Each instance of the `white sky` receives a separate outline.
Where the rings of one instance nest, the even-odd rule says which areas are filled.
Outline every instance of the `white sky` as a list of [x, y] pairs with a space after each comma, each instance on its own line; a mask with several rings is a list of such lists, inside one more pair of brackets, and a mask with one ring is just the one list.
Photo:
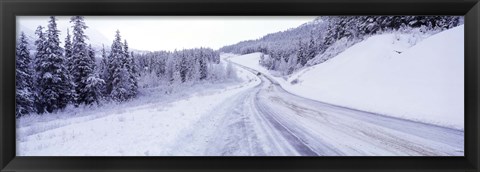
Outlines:
[[[89, 36], [92, 44], [100, 44], [111, 45], [116, 31], [118, 28], [123, 39], [127, 39], [130, 47], [139, 50], [169, 50], [200, 47], [209, 47], [215, 49], [245, 40], [256, 39], [270, 33], [286, 30], [290, 28], [294, 28], [302, 24], [313, 20], [316, 16], [137, 16], [85, 16], [85, 22], [89, 27], [86, 31], [87, 36]], [[29, 28], [21, 30], [25, 32], [32, 32], [36, 29], [38, 25], [47, 26], [49, 18], [46, 16], [19, 16], [17, 19], [17, 28]], [[58, 29], [61, 30], [60, 40], [63, 42], [65, 38], [67, 26], [71, 29], [72, 24], [69, 23], [69, 16], [62, 16], [57, 18]]]

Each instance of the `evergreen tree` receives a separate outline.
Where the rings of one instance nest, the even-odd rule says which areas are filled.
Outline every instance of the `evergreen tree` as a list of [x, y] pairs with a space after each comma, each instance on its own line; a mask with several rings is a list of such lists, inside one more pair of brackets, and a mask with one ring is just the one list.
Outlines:
[[70, 72], [71, 71], [73, 67], [72, 58], [72, 49], [71, 38], [68, 27], [67, 30], [67, 35], [65, 39], [65, 45], [64, 43], [65, 53], [65, 57], [67, 60], [67, 68]]
[[175, 65], [176, 67], [176, 64], [174, 56], [176, 53], [175, 51], [173, 54], [169, 54], [167, 57], [166, 65], [165, 69], [166, 67], [165, 75], [166, 73], [165, 79], [171, 84], [173, 83], [174, 79], [174, 73], [176, 70]]
[[89, 75], [85, 82], [86, 84], [84, 89], [82, 92], [86, 93], [85, 100], [85, 104], [91, 104], [95, 102], [98, 104], [103, 94], [102, 91], [104, 87], [105, 83], [105, 82], [100, 76], [97, 71], [97, 69], [95, 60], [95, 52], [91, 45], [91, 43], [88, 47], [88, 55], [91, 60], [91, 68], [93, 72]]
[[182, 83], [185, 82], [186, 82], [186, 78], [188, 71], [188, 63], [187, 58], [189, 57], [186, 57], [185, 52], [186, 51], [182, 51], [181, 55], [180, 56], [180, 61], [179, 66], [180, 64], [179, 68], [180, 67], [179, 69]]
[[308, 56], [307, 58], [307, 53], [308, 47], [307, 49], [307, 44], [303, 43], [301, 42], [303, 41], [299, 41], [298, 46], [299, 47], [297, 53], [297, 62], [302, 66], [304, 66], [306, 64], [307, 60]]
[[99, 72], [99, 76], [103, 81], [104, 79], [104, 84], [101, 88], [101, 91], [102, 95], [107, 96], [108, 96], [107, 90], [106, 87], [106, 81], [108, 80], [109, 76], [109, 72], [108, 65], [109, 67], [109, 62], [105, 49], [105, 48], [102, 44], [102, 59], [100, 63]]
[[60, 30], [57, 30], [56, 18], [52, 15], [50, 19], [47, 32], [47, 40], [45, 46], [44, 53], [45, 53], [43, 57], [39, 59], [39, 65], [37, 69], [38, 80], [39, 94], [41, 99], [42, 105], [40, 112], [41, 113], [45, 111], [50, 112], [60, 109], [64, 108], [68, 104], [70, 95], [69, 82], [68, 72], [66, 68], [65, 60], [63, 54], [63, 50], [60, 46], [59, 35]]
[[306, 51], [306, 60], [304, 61], [305, 65], [307, 62], [315, 57], [317, 53], [316, 50], [316, 45], [312, 34], [308, 43], [308, 45]]
[[117, 101], [127, 101], [130, 97], [130, 91], [131, 85], [129, 84], [130, 76], [129, 72], [127, 67], [124, 48], [122, 44], [121, 39], [120, 33], [117, 29], [114, 42], [112, 43], [110, 55], [111, 60], [110, 65], [111, 79], [107, 82], [107, 86], [109, 83], [111, 88], [110, 95], [111, 98]]
[[128, 44], [126, 40], [124, 40], [124, 62], [126, 69], [128, 72], [128, 80], [126, 84], [128, 87], [128, 92], [129, 92], [127, 97], [130, 98], [135, 97], [137, 94], [138, 85], [136, 75], [135, 62], [134, 64], [133, 54], [130, 54], [129, 50], [128, 52]]
[[44, 27], [40, 26], [38, 26], [35, 32], [38, 38], [35, 40], [36, 50], [34, 62], [34, 69], [35, 71], [34, 76], [35, 76], [33, 81], [35, 86], [34, 89], [34, 96], [35, 98], [34, 105], [37, 113], [43, 113], [45, 104], [41, 96], [42, 86], [41, 88], [42, 69], [43, 71], [42, 62], [44, 61], [46, 53], [45, 51], [46, 49], [47, 40], [46, 35], [43, 31]]
[[121, 42], [121, 38], [119, 30], [116, 31], [115, 39], [112, 44], [110, 53], [107, 59], [108, 69], [108, 74], [106, 82], [107, 90], [107, 94], [111, 95], [113, 88], [114, 73], [116, 72], [118, 68], [122, 67], [123, 64], [121, 64], [120, 60], [123, 59], [123, 47]]
[[172, 80], [173, 78], [172, 85], [175, 86], [180, 85], [182, 82], [181, 72], [178, 70], [174, 71], [173, 73]]
[[69, 92], [71, 96], [70, 95], [69, 100], [71, 103], [74, 99], [75, 91], [75, 84], [73, 81], [72, 70], [74, 66], [74, 60], [72, 57], [72, 47], [71, 36], [69, 32], [69, 30], [67, 27], [67, 35], [65, 39], [65, 45], [64, 43], [65, 53], [65, 57], [66, 61], [65, 62], [69, 80], [69, 85], [68, 89], [70, 90]]
[[297, 62], [297, 58], [292, 56], [293, 57], [289, 58], [288, 65], [286, 66], [288, 66], [287, 70], [287, 74], [289, 74], [293, 73], [294, 69], [295, 70], [298, 63]]
[[31, 59], [28, 48], [28, 42], [25, 35], [22, 31], [20, 37], [17, 43], [16, 52], [16, 118], [29, 113], [34, 112], [34, 102], [35, 98], [33, 92], [33, 71], [31, 67]]
[[207, 72], [208, 68], [206, 59], [203, 51], [200, 51], [199, 59], [200, 73], [200, 80], [203, 80], [207, 78]]
[[197, 52], [194, 56], [194, 61], [192, 69], [193, 70], [192, 73], [192, 77], [191, 79], [195, 81], [199, 81], [201, 76], [200, 73], [201, 75], [200, 68], [200, 58]]
[[72, 71], [72, 75], [75, 86], [75, 96], [74, 100], [76, 106], [82, 104], [86, 104], [88, 105], [93, 103], [97, 96], [94, 89], [87, 89], [88, 82], [89, 78], [94, 76], [95, 61], [93, 52], [92, 48], [87, 47], [85, 40], [89, 38], [84, 34], [84, 30], [88, 28], [85, 23], [83, 16], [73, 16], [70, 21], [73, 25], [72, 57], [74, 65]]
[[138, 79], [137, 77], [139, 76], [138, 73], [136, 66], [134, 58], [135, 57], [133, 52], [131, 52], [131, 54], [129, 58], [129, 62], [131, 67], [130, 70], [130, 81], [132, 86], [130, 92], [131, 90], [131, 97], [136, 97], [136, 96], [138, 93]]
[[84, 91], [86, 94], [85, 98], [86, 96], [85, 103], [87, 104], [91, 104], [95, 102], [96, 102], [98, 105], [103, 94], [102, 91], [103, 87], [104, 89], [105, 81], [98, 76], [98, 74], [93, 74], [93, 75], [87, 78], [86, 83], [86, 87], [85, 85]]
[[[93, 63], [94, 62], [96, 61], [95, 56], [95, 51], [92, 47], [90, 43], [87, 49], [88, 49], [88, 55]], [[95, 72], [96, 67], [95, 63], [91, 64], [93, 65], [92, 67], [94, 70]]]

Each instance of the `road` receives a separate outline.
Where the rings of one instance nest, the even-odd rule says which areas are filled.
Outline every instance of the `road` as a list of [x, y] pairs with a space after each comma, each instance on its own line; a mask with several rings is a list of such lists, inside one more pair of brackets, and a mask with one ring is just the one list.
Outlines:
[[[328, 104], [297, 96], [286, 91], [272, 79], [260, 74], [261, 83], [232, 97], [219, 105], [209, 115], [198, 122], [195, 131], [182, 138], [183, 142], [177, 147], [187, 149], [185, 154], [250, 156], [254, 155], [265, 156], [277, 155], [284, 156], [406, 156], [464, 156], [464, 135], [463, 131], [401, 119], [389, 117], [371, 113]], [[257, 71], [237, 64], [240, 70], [247, 70], [257, 75]], [[197, 147], [201, 144], [205, 145], [204, 150]], [[189, 147], [196, 148], [196, 150], [188, 150]], [[204, 125], [208, 122], [212, 125]]]

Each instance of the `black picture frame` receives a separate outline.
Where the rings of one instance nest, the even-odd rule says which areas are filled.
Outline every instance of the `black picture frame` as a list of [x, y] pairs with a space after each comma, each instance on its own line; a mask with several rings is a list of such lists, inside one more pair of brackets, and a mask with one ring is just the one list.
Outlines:
[[[478, 107], [480, 107], [478, 85], [480, 48], [479, 43], [480, 37], [480, 4], [478, 0], [206, 0], [200, 1], [190, 0], [36, 0], [0, 0], [0, 36], [1, 40], [0, 79], [0, 171], [144, 171], [323, 171], [478, 171], [480, 162], [479, 136], [479, 114]], [[459, 157], [16, 157], [15, 140], [15, 39], [16, 15], [113, 15], [117, 16], [168, 15], [316, 15], [465, 15], [465, 157]]]

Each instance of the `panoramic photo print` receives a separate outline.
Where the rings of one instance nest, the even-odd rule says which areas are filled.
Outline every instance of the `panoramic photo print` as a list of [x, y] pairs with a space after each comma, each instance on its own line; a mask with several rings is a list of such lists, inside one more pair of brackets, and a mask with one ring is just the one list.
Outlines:
[[17, 37], [16, 48], [16, 156], [464, 156], [464, 16], [16, 16]]

